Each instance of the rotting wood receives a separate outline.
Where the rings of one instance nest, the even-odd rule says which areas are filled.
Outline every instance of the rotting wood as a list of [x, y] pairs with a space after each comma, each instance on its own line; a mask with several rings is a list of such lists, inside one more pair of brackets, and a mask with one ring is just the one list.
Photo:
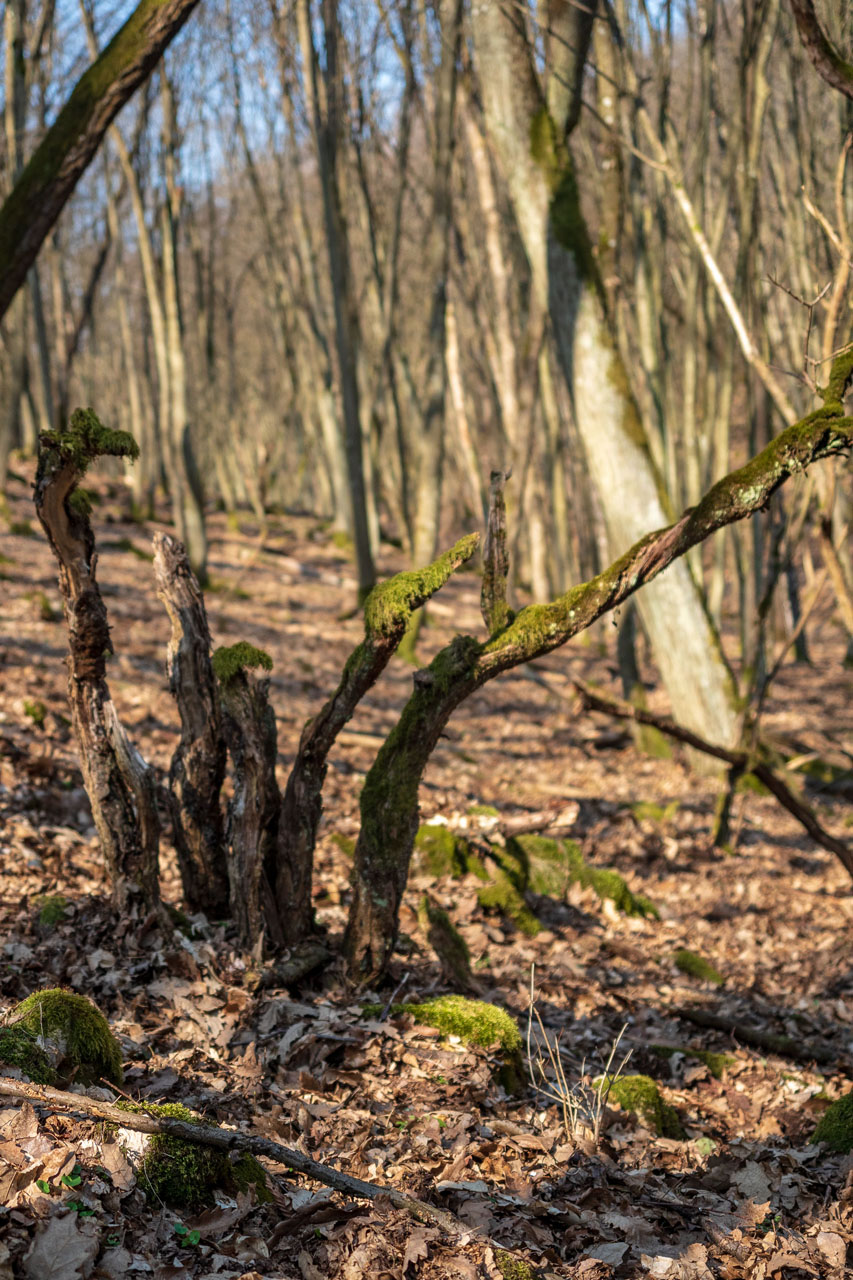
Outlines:
[[489, 511], [483, 554], [483, 573], [481, 593], [481, 612], [488, 634], [492, 636], [505, 627], [512, 616], [507, 603], [507, 581], [509, 565], [507, 546], [507, 528], [504, 486], [512, 473], [494, 469], [490, 476]]
[[744, 1023], [735, 1018], [715, 1013], [701, 1007], [678, 1007], [668, 1010], [671, 1014], [702, 1027], [727, 1033], [741, 1043], [796, 1061], [807, 1063], [813, 1062], [823, 1065], [841, 1064], [847, 1072], [851, 1069], [851, 1060], [842, 1052], [833, 1050], [826, 1045], [764, 1030]]
[[103, 455], [135, 458], [139, 451], [130, 434], [105, 428], [91, 410], [75, 410], [66, 431], [43, 434], [34, 492], [35, 509], [59, 565], [59, 580], [69, 637], [68, 692], [72, 725], [78, 748], [83, 779], [105, 860], [115, 908], [122, 913], [138, 902], [147, 910], [159, 910], [158, 861], [159, 829], [153, 772], [126, 734], [112, 700], [106, 676], [107, 660], [113, 652], [106, 608], [96, 580], [97, 556], [85, 492], [77, 487], [91, 462]]
[[203, 911], [213, 920], [228, 914], [228, 883], [225, 852], [225, 838], [220, 796], [227, 760], [218, 693], [210, 659], [211, 638], [202, 593], [182, 542], [158, 531], [154, 536], [154, 569], [158, 594], [172, 622], [167, 661], [170, 689], [179, 710], [182, 736], [173, 754], [169, 772], [169, 790], [176, 848], [185, 898], [190, 909]]
[[574, 680], [575, 687], [588, 707], [620, 719], [633, 720], [654, 726], [667, 735], [696, 749], [728, 763], [734, 769], [741, 772], [751, 772], [799, 822], [817, 844], [836, 855], [853, 879], [853, 852], [846, 843], [825, 830], [810, 807], [803, 802], [767, 764], [755, 759], [745, 750], [733, 750], [708, 743], [697, 735], [668, 719], [606, 695], [579, 680]]

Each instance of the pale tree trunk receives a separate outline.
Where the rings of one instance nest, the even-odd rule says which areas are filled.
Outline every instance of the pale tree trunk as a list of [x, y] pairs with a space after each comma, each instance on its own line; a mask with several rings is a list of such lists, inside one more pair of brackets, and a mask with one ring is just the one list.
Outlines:
[[[472, 16], [477, 61], [488, 128], [508, 185], [533, 275], [533, 287], [550, 311], [562, 373], [569, 387], [578, 430], [604, 514], [609, 546], [615, 552], [635, 541], [643, 532], [666, 524], [665, 500], [649, 452], [628, 376], [613, 337], [566, 140], [574, 100], [568, 88], [580, 84], [583, 58], [571, 65], [577, 49], [587, 48], [581, 37], [568, 31], [552, 45], [561, 65], [551, 69], [549, 95], [569, 113], [555, 117], [541, 89], [523, 24], [517, 14], [499, 5], [477, 6]], [[729, 745], [737, 728], [731, 685], [720, 647], [686, 563], [679, 563], [642, 595], [638, 605], [677, 719], [711, 741]], [[567, 7], [566, 23], [589, 20], [589, 13]]]
[[311, 0], [299, 0], [297, 13], [308, 114], [314, 134], [321, 180], [335, 319], [335, 329], [344, 423], [346, 456], [353, 517], [353, 534], [356, 554], [359, 598], [363, 600], [375, 584], [375, 571], [369, 531], [357, 370], [358, 316], [345, 214], [341, 195], [340, 150], [345, 105], [341, 80], [339, 19], [337, 0], [322, 0], [322, 13], [325, 37], [325, 66], [322, 80], [313, 38]]

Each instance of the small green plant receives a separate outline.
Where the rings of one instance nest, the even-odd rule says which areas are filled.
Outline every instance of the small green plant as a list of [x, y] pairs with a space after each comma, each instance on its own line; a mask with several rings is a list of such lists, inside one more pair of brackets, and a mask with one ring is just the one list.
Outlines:
[[677, 799], [663, 807], [653, 802], [645, 801], [637, 802], [631, 805], [631, 811], [635, 819], [639, 821], [648, 821], [663, 826], [670, 823], [679, 809], [680, 803]]
[[674, 954], [673, 960], [677, 969], [688, 976], [711, 983], [719, 987], [725, 985], [725, 978], [718, 970], [700, 955], [683, 947]]
[[25, 700], [23, 706], [24, 713], [33, 723], [35, 727], [41, 730], [44, 729], [47, 713], [47, 708], [43, 701], [37, 700]]
[[183, 1223], [177, 1222], [174, 1225], [174, 1231], [177, 1236], [182, 1247], [189, 1247], [194, 1248], [199, 1245], [201, 1238], [200, 1232], [196, 1229], [190, 1230]]
[[34, 900], [39, 912], [38, 919], [40, 926], [46, 929], [51, 929], [65, 919], [67, 903], [66, 897], [62, 894], [54, 894], [50, 895], [40, 895]]
[[12, 521], [9, 525], [9, 532], [11, 535], [30, 538], [35, 536], [35, 531], [32, 524], [28, 518], [20, 521]]

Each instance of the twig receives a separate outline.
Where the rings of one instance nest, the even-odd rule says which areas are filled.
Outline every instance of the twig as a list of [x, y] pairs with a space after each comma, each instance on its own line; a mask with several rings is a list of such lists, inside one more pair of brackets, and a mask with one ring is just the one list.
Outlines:
[[509, 560], [507, 550], [506, 510], [504, 496], [504, 485], [511, 475], [510, 471], [495, 470], [491, 472], [488, 524], [483, 552], [483, 573], [481, 595], [481, 612], [490, 637], [505, 627], [510, 617], [506, 595]]
[[618, 699], [607, 696], [576, 679], [575, 686], [588, 707], [620, 719], [631, 720], [650, 725], [671, 737], [713, 757], [742, 768], [754, 774], [805, 829], [815, 842], [836, 855], [853, 879], [853, 853], [846, 843], [833, 836], [823, 828], [813, 811], [797, 797], [768, 765], [755, 761], [747, 751], [724, 748], [710, 743], [667, 718], [656, 715]]
[[167, 1135], [223, 1151], [239, 1150], [262, 1156], [331, 1187], [345, 1196], [372, 1200], [382, 1196], [387, 1197], [394, 1207], [408, 1211], [418, 1220], [431, 1222], [456, 1235], [471, 1234], [471, 1228], [449, 1213], [392, 1187], [366, 1182], [312, 1159], [297, 1149], [286, 1147], [269, 1139], [212, 1126], [192, 1123], [170, 1118], [125, 1111], [101, 1100], [44, 1086], [2, 1077], [0, 1081], [0, 1097], [27, 1098], [52, 1110], [70, 1109], [105, 1120], [136, 1132]]

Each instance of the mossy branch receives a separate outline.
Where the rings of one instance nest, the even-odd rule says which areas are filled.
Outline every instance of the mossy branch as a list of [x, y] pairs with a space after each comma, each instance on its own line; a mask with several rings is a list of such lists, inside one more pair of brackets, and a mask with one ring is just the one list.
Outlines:
[[482, 644], [471, 636], [458, 636], [415, 676], [415, 688], [367, 776], [361, 795], [361, 828], [356, 849], [353, 876], [354, 897], [344, 943], [351, 978], [369, 983], [384, 971], [396, 939], [397, 919], [418, 821], [418, 793], [423, 770], [453, 711], [473, 692], [500, 673], [556, 649], [624, 601], [712, 532], [761, 510], [786, 479], [805, 470], [813, 462], [840, 454], [853, 446], [853, 418], [844, 416], [841, 399], [853, 377], [852, 362], [845, 355], [834, 361], [830, 384], [839, 399], [827, 399], [823, 407], [780, 433], [758, 456], [714, 485], [700, 502], [668, 528], [647, 534], [594, 580], [576, 586], [552, 603], [525, 607], [504, 629]]
[[346, 662], [338, 687], [316, 716], [306, 724], [285, 790], [279, 824], [278, 871], [275, 894], [281, 920], [289, 932], [288, 945], [304, 939], [312, 928], [311, 901], [311, 865], [322, 808], [322, 788], [325, 780], [328, 755], [338, 735], [353, 714], [361, 698], [373, 686], [397, 648], [413, 613], [438, 591], [457, 568], [472, 556], [480, 540], [476, 532], [463, 538], [425, 569], [403, 572], [374, 587], [364, 605], [365, 637]]
[[123, 105], [146, 79], [175, 35], [179, 32], [199, 0], [141, 0], [124, 25], [78, 81], [56, 119], [33, 154], [0, 211], [0, 318], [4, 315], [36, 257], [41, 246], [79, 180], [96, 153], [104, 134]]
[[0, 1081], [0, 1097], [25, 1098], [52, 1111], [69, 1111], [100, 1118], [124, 1128], [147, 1134], [165, 1135], [225, 1152], [242, 1151], [266, 1158], [286, 1168], [290, 1168], [351, 1198], [372, 1200], [385, 1196], [393, 1206], [409, 1213], [418, 1220], [433, 1223], [452, 1235], [471, 1235], [472, 1227], [447, 1212], [397, 1189], [361, 1180], [310, 1158], [298, 1149], [286, 1147], [270, 1139], [169, 1117], [130, 1112], [115, 1105], [89, 1097], [3, 1077]]

